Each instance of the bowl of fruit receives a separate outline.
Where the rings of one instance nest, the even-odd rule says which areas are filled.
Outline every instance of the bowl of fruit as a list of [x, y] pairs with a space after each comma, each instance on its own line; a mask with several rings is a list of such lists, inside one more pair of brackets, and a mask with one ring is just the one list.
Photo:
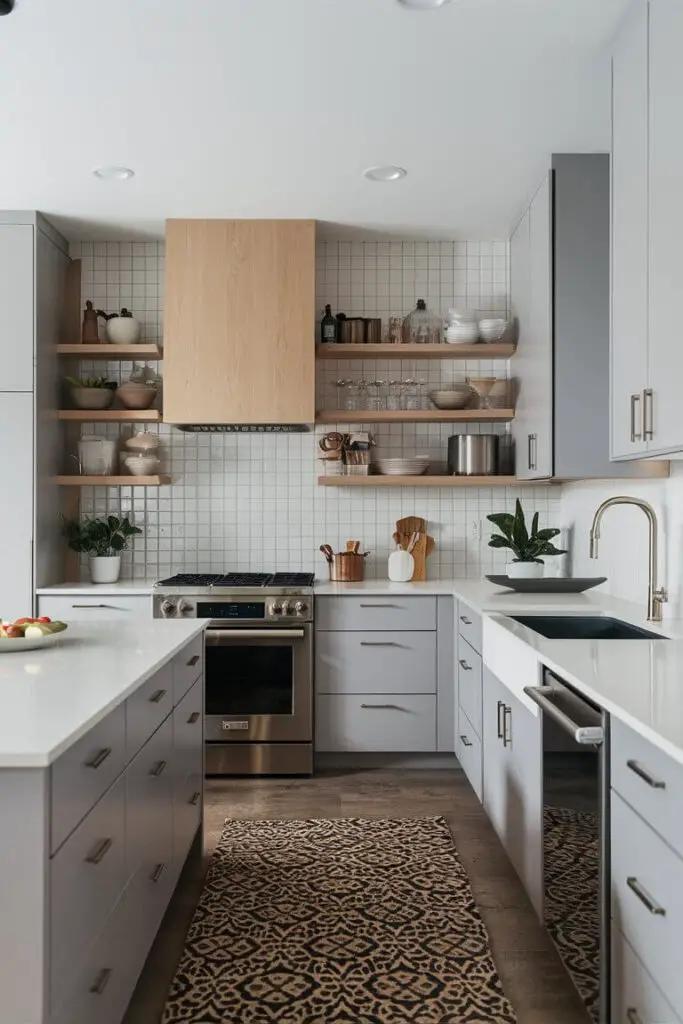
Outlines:
[[47, 616], [36, 618], [23, 617], [11, 622], [0, 622], [0, 653], [26, 651], [53, 645], [58, 641], [59, 635], [67, 629], [67, 625], [63, 622], [53, 621]]

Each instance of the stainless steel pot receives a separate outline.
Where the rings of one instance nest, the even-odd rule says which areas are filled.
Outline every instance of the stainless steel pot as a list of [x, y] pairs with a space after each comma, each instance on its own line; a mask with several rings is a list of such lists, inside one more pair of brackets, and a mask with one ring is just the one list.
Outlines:
[[495, 434], [458, 434], [450, 437], [448, 441], [448, 462], [449, 472], [455, 475], [478, 476], [498, 475], [498, 454], [499, 436]]

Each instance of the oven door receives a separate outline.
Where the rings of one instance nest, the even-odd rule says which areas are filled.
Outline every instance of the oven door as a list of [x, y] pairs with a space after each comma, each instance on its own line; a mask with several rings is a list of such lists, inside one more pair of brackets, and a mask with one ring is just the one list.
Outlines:
[[209, 627], [206, 634], [205, 708], [205, 741], [210, 742], [310, 742], [312, 738], [312, 630], [310, 625], [289, 628], [247, 627], [234, 628]]

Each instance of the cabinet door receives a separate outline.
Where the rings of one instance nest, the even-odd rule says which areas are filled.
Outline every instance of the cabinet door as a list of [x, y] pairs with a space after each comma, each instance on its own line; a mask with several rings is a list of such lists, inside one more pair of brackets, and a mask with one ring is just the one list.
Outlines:
[[[32, 463], [33, 413], [33, 395], [29, 393], [0, 393], [0, 443], [4, 450], [3, 473], [3, 495], [11, 495], [11, 500], [0, 500], [0, 535], [6, 539], [0, 551], [0, 615], [4, 620], [32, 614], [33, 600], [32, 542], [33, 536], [33, 467]], [[21, 445], [16, 443], [16, 438], [21, 438]]]
[[614, 42], [612, 64], [612, 212], [611, 245], [612, 279], [610, 375], [611, 434], [610, 455], [612, 459], [641, 457], [647, 448], [643, 433], [643, 390], [647, 385], [648, 311], [648, 5], [644, 1], [631, 5]]
[[649, 200], [650, 222], [649, 245], [649, 364], [648, 381], [652, 394], [646, 396], [644, 426], [648, 441], [648, 453], [662, 453], [683, 448], [683, 423], [680, 413], [680, 394], [678, 384], [683, 368], [683, 352], [676, 327], [680, 313], [680, 287], [683, 269], [680, 241], [683, 230], [683, 203], [681, 197], [681, 183], [683, 179], [683, 138], [675, 126], [680, 124], [680, 99], [683, 94], [683, 63], [681, 59], [681, 44], [683, 40], [683, 4], [678, 0], [653, 0], [650, 4], [649, 119]]
[[172, 220], [167, 223], [164, 352], [164, 419], [170, 423], [265, 424], [309, 423], [314, 420], [315, 406], [315, 223], [311, 221]]
[[[28, 392], [33, 390], [34, 373], [34, 230], [31, 225], [5, 224], [0, 226], [0, 309], [2, 313], [2, 329], [0, 333], [0, 392], [13, 391]], [[31, 450], [22, 444], [23, 452]]]

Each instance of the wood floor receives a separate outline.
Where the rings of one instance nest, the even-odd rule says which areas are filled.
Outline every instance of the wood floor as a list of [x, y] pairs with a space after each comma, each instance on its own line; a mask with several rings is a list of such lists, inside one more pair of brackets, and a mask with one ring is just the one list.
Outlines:
[[[328, 772], [307, 780], [243, 779], [207, 780], [205, 807], [205, 854], [209, 854], [215, 846], [226, 818], [405, 817], [443, 815], [448, 821], [491, 939], [492, 949], [504, 989], [516, 1011], [520, 1024], [588, 1024], [588, 1017], [480, 805], [461, 771], [373, 771]], [[142, 974], [123, 1024], [158, 1024], [187, 928], [200, 894], [208, 860], [199, 853], [190, 858]]]

